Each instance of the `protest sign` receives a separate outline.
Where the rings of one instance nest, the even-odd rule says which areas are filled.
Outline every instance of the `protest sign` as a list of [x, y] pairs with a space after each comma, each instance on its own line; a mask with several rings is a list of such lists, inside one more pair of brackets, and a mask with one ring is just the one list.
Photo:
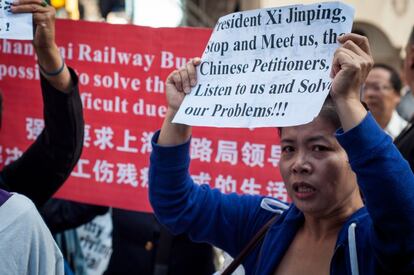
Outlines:
[[236, 127], [254, 127], [293, 126], [307, 123], [317, 116], [331, 87], [330, 71], [334, 52], [338, 45], [337, 36], [351, 31], [354, 10], [348, 5], [338, 2], [328, 2], [311, 5], [298, 5], [233, 13], [220, 18], [203, 53], [201, 64], [197, 68], [198, 83], [185, 98], [173, 122], [197, 126]]
[[32, 14], [28, 13], [29, 14], [12, 14], [10, 11], [10, 7], [13, 0], [0, 0], [0, 38], [8, 39], [31, 40], [33, 39], [33, 35]]
[[[148, 167], [151, 148], [150, 140], [154, 132], [160, 128], [166, 112], [165, 86], [164, 82], [169, 73], [185, 64], [190, 58], [201, 55], [211, 34], [210, 29], [178, 28], [155, 28], [64, 20], [56, 20], [57, 44], [67, 64], [77, 70], [79, 77], [80, 94], [84, 106], [85, 126], [84, 148], [80, 159], [71, 176], [55, 196], [59, 198], [132, 210], [151, 212], [148, 196]], [[276, 129], [264, 128], [252, 130], [242, 129], [227, 130], [198, 127], [193, 132], [190, 154], [192, 159], [190, 173], [197, 184], [209, 184], [225, 193], [259, 194], [289, 200], [278, 169], [281, 150]], [[9, 164], [20, 156], [25, 149], [33, 142], [42, 130], [44, 125], [39, 80], [39, 73], [31, 41], [0, 40], [0, 88], [3, 93], [3, 122], [0, 134], [0, 166]]]
[[84, 258], [86, 274], [91, 275], [100, 275], [104, 273], [108, 266], [109, 261], [112, 254], [112, 228], [113, 230], [111, 211], [110, 211], [105, 214], [96, 217], [91, 221], [78, 227], [76, 231], [79, 242], [80, 249]]

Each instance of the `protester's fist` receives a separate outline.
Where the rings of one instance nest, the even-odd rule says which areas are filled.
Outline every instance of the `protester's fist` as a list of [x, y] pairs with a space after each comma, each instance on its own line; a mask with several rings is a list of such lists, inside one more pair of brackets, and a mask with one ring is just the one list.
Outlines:
[[55, 46], [55, 17], [56, 11], [52, 6], [48, 5], [46, 1], [42, 0], [20, 0], [12, 2], [11, 11], [14, 13], [33, 13], [33, 20], [36, 27], [33, 43], [36, 48], [50, 48]]
[[361, 86], [363, 85], [368, 74], [373, 65], [373, 61], [368, 40], [366, 37], [350, 33], [339, 37], [338, 40], [342, 45], [336, 51], [334, 57], [331, 73], [331, 77], [333, 77], [332, 89], [331, 90], [331, 95], [334, 100], [342, 99], [346, 100], [350, 99], [359, 101]]
[[197, 79], [196, 69], [195, 67], [200, 64], [201, 60], [198, 58], [194, 58], [188, 62], [185, 66], [178, 70], [173, 71], [168, 77], [166, 81], [166, 94], [167, 98], [168, 106], [172, 111], [177, 112], [183, 100], [185, 95], [189, 93], [192, 87], [196, 85]]

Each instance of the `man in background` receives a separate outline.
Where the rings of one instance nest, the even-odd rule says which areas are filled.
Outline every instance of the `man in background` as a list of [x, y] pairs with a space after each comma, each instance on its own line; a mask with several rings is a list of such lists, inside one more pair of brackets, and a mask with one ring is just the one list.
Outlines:
[[396, 111], [396, 107], [399, 103], [401, 98], [400, 93], [402, 85], [400, 78], [396, 70], [389, 66], [384, 64], [375, 64], [373, 68], [368, 75], [363, 90], [363, 100], [368, 106], [375, 119], [378, 123], [393, 139], [406, 127], [407, 123]]

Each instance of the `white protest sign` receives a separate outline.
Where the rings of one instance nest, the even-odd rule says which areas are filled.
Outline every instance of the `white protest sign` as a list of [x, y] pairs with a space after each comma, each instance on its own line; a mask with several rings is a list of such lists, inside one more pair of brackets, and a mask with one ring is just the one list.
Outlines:
[[13, 0], [0, 0], [0, 39], [8, 39], [29, 40], [33, 40], [33, 32], [32, 15], [31, 13], [19, 14], [14, 14], [10, 12], [10, 7]]
[[341, 34], [351, 32], [354, 9], [346, 4], [338, 2], [328, 2], [310, 5], [295, 5], [276, 8], [262, 9], [230, 14], [220, 18], [214, 29], [203, 55], [201, 64], [197, 68], [197, 84], [185, 98], [173, 122], [197, 126], [236, 127], [256, 127], [289, 126], [304, 124], [313, 120], [318, 114], [331, 86], [330, 70], [334, 52], [338, 46], [337, 37]]
[[85, 264], [86, 271], [85, 275], [100, 275], [104, 273], [107, 268], [112, 252], [112, 217], [110, 211], [103, 215], [95, 217], [92, 221], [77, 228], [77, 232]]

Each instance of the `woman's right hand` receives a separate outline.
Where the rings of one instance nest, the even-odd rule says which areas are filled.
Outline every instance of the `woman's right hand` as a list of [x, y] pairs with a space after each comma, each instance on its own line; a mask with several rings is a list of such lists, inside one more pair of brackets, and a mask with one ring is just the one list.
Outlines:
[[192, 87], [196, 86], [197, 78], [196, 69], [195, 67], [200, 64], [201, 61], [200, 58], [194, 58], [189, 61], [186, 65], [178, 70], [173, 71], [168, 77], [166, 81], [166, 94], [168, 106], [170, 112], [175, 114], [178, 110], [186, 94], [190, 93]]
[[197, 82], [196, 75], [196, 71], [195, 67], [201, 63], [200, 58], [194, 58], [188, 62], [185, 66], [178, 70], [173, 71], [168, 77], [166, 81], [166, 93], [168, 108], [166, 116], [164, 120], [158, 140], [158, 145], [167, 145], [169, 146], [181, 144], [187, 141], [191, 135], [191, 127], [183, 124], [171, 123], [174, 117], [182, 103], [185, 96], [190, 92], [191, 88], [195, 86]]

